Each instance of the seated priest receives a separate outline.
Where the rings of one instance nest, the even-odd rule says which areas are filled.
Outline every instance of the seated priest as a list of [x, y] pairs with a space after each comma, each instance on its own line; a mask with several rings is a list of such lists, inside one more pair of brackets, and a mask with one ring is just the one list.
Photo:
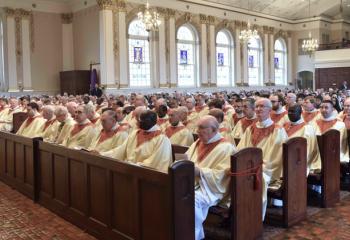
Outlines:
[[55, 137], [53, 141], [53, 142], [58, 144], [62, 144], [65, 139], [68, 138], [69, 133], [76, 123], [72, 118], [69, 113], [66, 107], [62, 106], [57, 106], [55, 110], [55, 117], [58, 123], [59, 123]]
[[0, 119], [0, 131], [8, 131], [8, 132], [12, 131], [13, 127], [13, 114], [19, 112], [21, 112], [21, 109], [16, 98], [10, 98], [9, 103], [9, 107], [4, 110], [3, 114], [1, 114]]
[[243, 106], [242, 104], [244, 117], [239, 121], [237, 123], [233, 129], [232, 134], [232, 138], [237, 139], [241, 139], [247, 128], [251, 126], [252, 124], [256, 123], [257, 120], [255, 112], [255, 100], [252, 98], [248, 98], [243, 100]]
[[96, 129], [94, 128], [94, 124], [90, 122], [87, 116], [89, 109], [87, 105], [81, 105], [77, 107], [75, 114], [75, 118], [76, 124], [71, 129], [69, 133], [63, 142], [62, 145], [68, 147], [68, 148], [81, 149], [83, 148], [86, 149], [91, 145], [92, 140], [96, 135]]
[[308, 96], [304, 99], [303, 104], [303, 111], [302, 115], [303, 119], [306, 123], [311, 123], [316, 120], [320, 117], [320, 113], [318, 109], [316, 109], [315, 104], [315, 98], [312, 96]]
[[288, 138], [301, 137], [305, 138], [307, 141], [307, 166], [308, 172], [313, 169], [320, 169], [321, 166], [316, 165], [321, 163], [320, 156], [317, 143], [316, 132], [313, 126], [306, 123], [302, 117], [302, 107], [298, 104], [288, 107], [288, 114], [289, 122], [286, 122], [283, 126], [287, 133]]
[[[155, 107], [156, 112], [158, 117], [157, 122], [157, 124], [161, 129], [163, 132], [169, 124], [168, 118], [169, 118], [167, 114], [168, 110], [168, 107], [165, 105], [159, 105], [158, 107]], [[159, 98], [157, 102], [160, 100]], [[157, 106], [157, 104], [155, 105]]]
[[238, 98], [234, 100], [233, 106], [235, 111], [232, 115], [231, 121], [231, 125], [232, 129], [235, 127], [238, 122], [239, 121], [245, 116], [243, 110], [243, 100], [239, 98]]
[[121, 145], [112, 150], [106, 152], [102, 152], [99, 154], [120, 160], [122, 160], [156, 169], [160, 171], [167, 172], [168, 168], [172, 161], [172, 155], [171, 142], [161, 131], [157, 124], [157, 114], [150, 110], [142, 110], [137, 118], [138, 122], [139, 128], [131, 133], [126, 141]]
[[195, 239], [198, 240], [204, 239], [203, 223], [206, 218], [210, 207], [218, 204], [224, 197], [227, 191], [230, 179], [228, 174], [227, 174], [230, 169], [230, 163], [231, 155], [236, 152], [235, 147], [229, 142], [223, 138], [219, 132], [219, 122], [212, 116], [203, 116], [197, 123], [199, 139], [195, 142], [194, 142], [186, 153], [189, 160], [194, 162], [195, 166]]
[[100, 116], [97, 112], [96, 114], [95, 107], [91, 104], [85, 104], [88, 111], [87, 114], [87, 118], [91, 121], [89, 122], [93, 123], [97, 133], [98, 132], [102, 129], [100, 118]]
[[188, 97], [184, 100], [186, 101], [186, 106], [188, 110], [187, 120], [184, 122], [183, 123], [192, 133], [196, 132], [196, 124], [199, 118], [199, 116], [197, 112], [195, 110], [195, 99], [192, 97]]
[[194, 98], [196, 99], [196, 103], [195, 110], [197, 113], [199, 118], [208, 114], [209, 110], [209, 109], [205, 102], [205, 95], [201, 94], [199, 94]]
[[272, 110], [274, 111], [271, 111], [270, 116], [272, 120], [276, 124], [283, 126], [284, 124], [285, 123], [289, 121], [288, 117], [288, 113], [286, 109], [284, 108], [283, 107], [283, 98], [281, 95], [275, 94], [276, 95], [271, 95], [270, 98], [269, 98], [272, 104]]
[[[139, 128], [138, 123], [138, 118], [141, 112], [145, 111], [146, 109], [146, 107], [144, 106], [139, 106], [134, 109], [136, 110], [134, 110], [127, 115], [122, 122], [121, 125], [128, 125], [130, 129], [129, 128], [129, 132], [131, 132], [138, 129]], [[132, 117], [130, 118], [126, 118], [130, 115], [132, 115]]]
[[52, 142], [54, 141], [57, 134], [57, 131], [60, 124], [55, 117], [54, 113], [55, 109], [54, 106], [50, 105], [47, 105], [42, 108], [42, 115], [43, 117], [46, 121], [42, 126], [40, 130], [41, 134], [41, 137], [46, 141]]
[[5, 111], [8, 107], [8, 102], [7, 98], [0, 98], [0, 118], [1, 120], [1, 116], [7, 111]]
[[26, 108], [28, 115], [27, 119], [24, 121], [19, 129], [16, 134], [19, 135], [32, 138], [41, 136], [41, 128], [44, 123], [45, 123], [45, 119], [41, 116], [39, 112], [39, 108], [38, 104], [34, 102], [31, 102], [26, 105]]
[[329, 130], [332, 129], [338, 130], [340, 133], [340, 161], [343, 162], [349, 162], [349, 150], [347, 142], [347, 132], [346, 127], [343, 121], [339, 120], [334, 113], [334, 109], [333, 104], [331, 100], [323, 100], [320, 110], [321, 114], [321, 117], [315, 121], [312, 124], [316, 130], [316, 134], [319, 135], [325, 134], [324, 133]]
[[344, 123], [346, 127], [347, 131], [348, 130], [350, 129], [350, 97], [347, 97], [344, 102], [343, 107], [344, 109], [340, 118]]
[[237, 146], [239, 150], [249, 147], [257, 147], [262, 149], [263, 155], [263, 179], [264, 177], [263, 186], [263, 216], [264, 218], [267, 205], [267, 188], [269, 184], [278, 181], [282, 174], [282, 144], [289, 138], [284, 128], [276, 124], [271, 120], [270, 115], [272, 104], [270, 100], [266, 98], [259, 98], [256, 102], [256, 115], [258, 121], [250, 126], [245, 132]]
[[101, 124], [103, 128], [99, 133], [93, 140], [88, 150], [99, 152], [105, 152], [115, 148], [121, 145], [126, 141], [128, 137], [128, 133], [125, 128], [117, 123], [116, 112], [111, 110], [107, 110], [102, 113], [101, 120]]
[[182, 114], [180, 109], [179, 108], [177, 109], [169, 109], [168, 116], [170, 125], [167, 126], [164, 132], [165, 132], [166, 136], [170, 139], [171, 143], [171, 144], [175, 144], [185, 146], [189, 146], [194, 142], [193, 135], [188, 128], [187, 128], [182, 124], [181, 120], [181, 116]]
[[224, 117], [224, 113], [221, 109], [215, 108], [214, 108], [210, 110], [208, 115], [215, 117], [219, 124], [219, 133], [229, 142], [233, 144], [235, 144], [232, 136], [230, 127], [226, 124], [225, 126]]

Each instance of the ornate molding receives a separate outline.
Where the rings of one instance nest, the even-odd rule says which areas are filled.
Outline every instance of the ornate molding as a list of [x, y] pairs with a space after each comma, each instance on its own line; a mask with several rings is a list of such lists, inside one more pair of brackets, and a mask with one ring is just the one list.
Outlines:
[[167, 18], [168, 17], [168, 13], [167, 9], [159, 7], [157, 7], [155, 8], [157, 12], [158, 12], [160, 17]]
[[73, 21], [73, 13], [65, 13], [61, 14], [62, 25], [63, 24], [71, 24]]
[[118, 0], [116, 3], [116, 10], [120, 12], [126, 12], [126, 2], [123, 0]]
[[184, 16], [185, 21], [187, 22], [191, 22], [193, 17], [191, 13], [187, 12], [186, 12]]
[[116, 57], [118, 55], [119, 51], [117, 35], [117, 15], [115, 14], [114, 13], [112, 18], [113, 24], [113, 44], [114, 56]]
[[167, 15], [170, 19], [170, 17], [175, 17], [176, 11], [172, 9], [167, 8]]
[[199, 19], [201, 24], [207, 24], [208, 23], [208, 19], [206, 15], [202, 14], [199, 14]]
[[241, 28], [242, 26], [242, 22], [238, 20], [234, 20], [234, 26], [237, 28]]
[[210, 25], [214, 25], [215, 23], [215, 17], [213, 16], [207, 16], [207, 20]]
[[97, 0], [97, 3], [101, 11], [102, 10], [114, 10], [115, 6], [114, 1], [112, 0]]

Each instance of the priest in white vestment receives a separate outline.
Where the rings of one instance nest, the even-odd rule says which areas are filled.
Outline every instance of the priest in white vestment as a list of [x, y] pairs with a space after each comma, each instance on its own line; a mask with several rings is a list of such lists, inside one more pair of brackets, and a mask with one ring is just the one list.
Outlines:
[[57, 120], [54, 115], [55, 108], [51, 105], [47, 105], [42, 108], [42, 115], [45, 120], [46, 120], [44, 124], [42, 126], [40, 130], [41, 134], [41, 136], [44, 140], [45, 141], [53, 142], [54, 141], [57, 134], [58, 128], [60, 124]]
[[271, 111], [270, 116], [272, 120], [275, 123], [281, 126], [285, 125], [283, 124], [289, 121], [288, 117], [288, 113], [286, 109], [282, 107], [283, 101], [283, 99], [281, 95], [271, 95], [270, 98], [269, 98], [272, 104], [272, 110], [274, 111]]
[[99, 133], [93, 140], [88, 150], [99, 152], [105, 152], [115, 148], [123, 144], [127, 140], [128, 136], [127, 129], [117, 123], [116, 112], [109, 110], [104, 111], [101, 117], [101, 124], [103, 128]]
[[241, 139], [247, 128], [256, 122], [257, 120], [255, 112], [255, 100], [252, 98], [248, 98], [243, 100], [243, 111], [244, 117], [239, 121], [237, 123], [233, 129], [231, 134], [233, 139]]
[[139, 114], [138, 121], [139, 129], [134, 130], [129, 136], [127, 140], [120, 146], [107, 152], [102, 152], [99, 154], [120, 160], [152, 168], [164, 172], [168, 172], [168, 168], [172, 162], [172, 152], [170, 140], [161, 131], [157, 123], [157, 115], [155, 112], [148, 110], [144, 110]]
[[55, 110], [55, 117], [58, 123], [59, 123], [56, 134], [54, 138], [53, 142], [57, 144], [62, 144], [65, 139], [68, 138], [68, 134], [69, 136], [71, 130], [74, 126], [76, 124], [75, 120], [71, 117], [66, 107], [62, 106], [57, 106]]
[[168, 113], [169, 121], [169, 125], [164, 131], [164, 132], [171, 142], [171, 144], [175, 144], [183, 146], [189, 146], [194, 142], [193, 135], [188, 128], [185, 127], [180, 120], [181, 114], [180, 110], [178, 109], [170, 109]]
[[13, 128], [13, 114], [16, 113], [21, 112], [21, 108], [20, 107], [18, 104], [18, 100], [14, 98], [11, 98], [9, 101], [9, 108], [6, 108], [3, 113], [0, 118], [0, 131], [4, 131], [11, 132]]
[[304, 122], [312, 124], [314, 121], [320, 118], [320, 113], [318, 109], [316, 109], [315, 104], [315, 99], [313, 96], [309, 96], [305, 98], [303, 104], [303, 111], [302, 115]]
[[270, 100], [266, 98], [259, 98], [256, 102], [256, 113], [258, 121], [247, 129], [237, 146], [239, 150], [249, 147], [257, 147], [262, 149], [263, 155], [263, 216], [264, 218], [267, 205], [267, 188], [270, 183], [279, 180], [282, 175], [282, 144], [288, 139], [288, 135], [283, 127], [276, 124], [271, 120], [270, 115], [272, 104]]
[[236, 151], [235, 147], [229, 142], [223, 138], [219, 132], [219, 124], [214, 116], [203, 116], [198, 122], [198, 140], [194, 142], [186, 153], [189, 160], [194, 162], [195, 166], [195, 239], [200, 240], [204, 238], [203, 222], [205, 221], [210, 207], [218, 204], [224, 197], [227, 192], [230, 178], [228, 174], [230, 170], [230, 163], [231, 155], [235, 153]]
[[44, 123], [45, 123], [45, 119], [41, 116], [39, 112], [39, 108], [38, 104], [34, 102], [29, 102], [26, 107], [28, 115], [28, 118], [24, 121], [19, 129], [16, 134], [19, 135], [32, 138], [41, 136], [41, 128]]

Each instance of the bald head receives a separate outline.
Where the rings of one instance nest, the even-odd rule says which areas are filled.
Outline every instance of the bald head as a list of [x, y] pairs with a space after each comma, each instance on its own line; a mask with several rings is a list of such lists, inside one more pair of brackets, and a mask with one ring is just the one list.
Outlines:
[[208, 115], [199, 119], [197, 123], [198, 131], [198, 136], [201, 142], [202, 141], [205, 145], [211, 139], [218, 133], [219, 125], [219, 124], [216, 118], [212, 116]]
[[137, 106], [133, 112], [134, 115], [137, 120], [138, 120], [141, 113], [147, 110], [145, 106], [138, 106], [138, 108]]
[[184, 122], [187, 121], [188, 109], [188, 108], [184, 106], [180, 106], [182, 107], [177, 108], [178, 113], [179, 111], [180, 117], [180, 121]]

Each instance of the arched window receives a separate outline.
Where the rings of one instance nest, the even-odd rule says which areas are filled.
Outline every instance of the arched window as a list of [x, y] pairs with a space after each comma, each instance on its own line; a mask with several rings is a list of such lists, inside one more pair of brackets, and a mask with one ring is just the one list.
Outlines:
[[129, 49], [129, 73], [130, 87], [150, 87], [151, 85], [150, 55], [149, 42], [149, 33], [145, 29], [143, 24], [139, 20], [135, 20], [130, 23], [128, 30], [129, 40], [128, 39]]
[[228, 31], [224, 30], [222, 30], [217, 33], [216, 39], [216, 43], [217, 71], [217, 85], [220, 86], [232, 86], [234, 81], [233, 62], [234, 61], [233, 54], [232, 38]]
[[249, 85], [261, 86], [262, 85], [263, 67], [262, 69], [263, 64], [262, 55], [262, 43], [260, 37], [256, 38], [258, 39], [252, 38], [248, 41], [248, 75]]
[[180, 27], [177, 32], [177, 71], [178, 87], [185, 87], [196, 86], [198, 83], [197, 50], [197, 35], [195, 31], [192, 26], [186, 24]]
[[287, 53], [285, 41], [280, 38], [275, 41], [274, 48], [274, 57], [275, 77], [275, 84], [278, 85], [287, 85]]

